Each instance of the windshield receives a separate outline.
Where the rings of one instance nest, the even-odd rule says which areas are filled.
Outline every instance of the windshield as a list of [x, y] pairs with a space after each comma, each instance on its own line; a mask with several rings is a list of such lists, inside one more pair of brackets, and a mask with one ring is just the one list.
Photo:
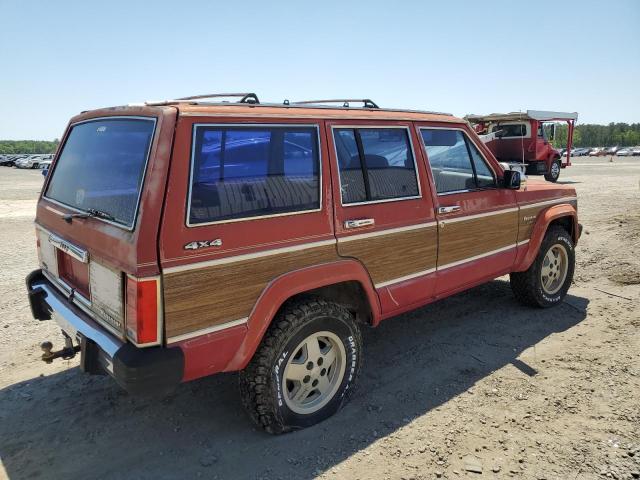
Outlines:
[[45, 196], [68, 206], [84, 211], [98, 211], [104, 213], [103, 218], [109, 218], [115, 222], [133, 228], [144, 173], [155, 126], [155, 119], [114, 117], [88, 121], [73, 126], [54, 168]]

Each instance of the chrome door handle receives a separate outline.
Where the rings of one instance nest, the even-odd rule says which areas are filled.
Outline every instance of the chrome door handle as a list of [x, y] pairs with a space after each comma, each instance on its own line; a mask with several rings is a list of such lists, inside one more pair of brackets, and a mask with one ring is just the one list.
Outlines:
[[365, 219], [352, 219], [344, 221], [344, 228], [349, 229], [360, 228], [368, 226], [374, 226], [376, 221], [372, 218], [367, 218]]
[[456, 205], [457, 206], [453, 206], [439, 207], [438, 209], [438, 213], [441, 214], [447, 214], [457, 212], [461, 209], [461, 207]]

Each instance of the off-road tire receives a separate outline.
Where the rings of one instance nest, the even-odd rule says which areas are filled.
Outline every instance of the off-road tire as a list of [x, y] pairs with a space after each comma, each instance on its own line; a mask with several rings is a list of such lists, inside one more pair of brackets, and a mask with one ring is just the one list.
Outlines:
[[[274, 319], [250, 363], [239, 375], [239, 384], [242, 401], [253, 422], [271, 434], [278, 434], [311, 426], [333, 415], [348, 401], [354, 390], [362, 362], [362, 343], [360, 331], [352, 313], [340, 304], [317, 298], [308, 298], [286, 305]], [[285, 367], [296, 346], [309, 335], [322, 331], [328, 331], [335, 334], [342, 341], [346, 354], [344, 375], [338, 389], [328, 403], [314, 413], [302, 415], [291, 410], [283, 398], [282, 383]]]
[[550, 166], [549, 172], [543, 176], [548, 181], [555, 183], [558, 179], [560, 175], [561, 167], [561, 161], [559, 160], [554, 160]]
[[[552, 307], [562, 302], [567, 293], [572, 281], [575, 267], [575, 251], [571, 235], [563, 228], [559, 226], [551, 226], [546, 233], [536, 258], [528, 270], [521, 272], [514, 272], [510, 274], [510, 282], [512, 290], [517, 300], [524, 305], [542, 308]], [[546, 253], [556, 244], [560, 244], [565, 247], [567, 253], [568, 261], [566, 276], [560, 289], [555, 294], [549, 294], [544, 291], [541, 278], [541, 271]]]

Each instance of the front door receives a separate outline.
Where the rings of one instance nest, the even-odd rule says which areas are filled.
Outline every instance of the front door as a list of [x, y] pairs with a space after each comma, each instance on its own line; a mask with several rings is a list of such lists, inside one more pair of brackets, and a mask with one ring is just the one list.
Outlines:
[[422, 127], [420, 132], [427, 156], [435, 192], [435, 203], [438, 228], [438, 249], [436, 295], [441, 296], [464, 288], [469, 285], [494, 278], [508, 272], [515, 261], [518, 221], [518, 211], [514, 191], [499, 187], [496, 172], [499, 167], [483, 155], [481, 147], [476, 145], [467, 131], [459, 128], [443, 127]]
[[360, 122], [346, 124], [330, 123], [327, 127], [330, 149], [334, 155], [331, 167], [339, 174], [333, 176], [335, 205], [335, 225], [339, 256], [358, 259], [367, 270], [379, 295], [383, 316], [409, 305], [419, 303], [432, 296], [435, 283], [437, 228], [430, 190], [423, 161], [417, 161], [414, 147], [420, 141], [410, 123], [390, 122], [384, 125]]

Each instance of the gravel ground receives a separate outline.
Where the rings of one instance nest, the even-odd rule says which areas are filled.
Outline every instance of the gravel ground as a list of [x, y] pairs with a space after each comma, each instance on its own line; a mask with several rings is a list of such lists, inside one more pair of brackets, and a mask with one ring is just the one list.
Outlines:
[[33, 220], [37, 194], [42, 183], [40, 172], [0, 168], [0, 282], [0, 478], [106, 478], [110, 479], [207, 478], [339, 478], [358, 479], [501, 478], [550, 479], [640, 478], [640, 158], [601, 158], [580, 158], [561, 174], [561, 181], [576, 186], [584, 234], [578, 246], [575, 281], [564, 304], [549, 310], [532, 310], [515, 303], [506, 277], [384, 323], [380, 328], [364, 332], [365, 358], [359, 389], [350, 404], [335, 417], [313, 428], [275, 438], [253, 428], [240, 405], [233, 373], [184, 384], [172, 395], [163, 399], [140, 399], [127, 396], [107, 377], [88, 377], [79, 372], [77, 359], [46, 365], [39, 360], [39, 343], [48, 338], [59, 344], [62, 338], [52, 323], [31, 320], [22, 279], [36, 266]]

